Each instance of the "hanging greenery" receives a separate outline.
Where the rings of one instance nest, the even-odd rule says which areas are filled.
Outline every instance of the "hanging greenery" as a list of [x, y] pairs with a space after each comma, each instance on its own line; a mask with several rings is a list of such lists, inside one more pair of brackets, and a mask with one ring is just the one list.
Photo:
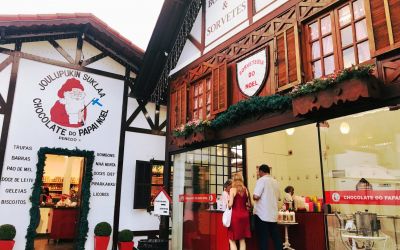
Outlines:
[[303, 84], [300, 84], [294, 87], [290, 94], [293, 98], [313, 93], [332, 87], [341, 82], [352, 79], [363, 79], [371, 77], [373, 72], [374, 65], [364, 65], [362, 66], [353, 66], [337, 72], [331, 74], [324, 77], [318, 78]]
[[89, 208], [90, 190], [90, 184], [92, 180], [92, 171], [94, 159], [94, 151], [77, 150], [79, 149], [72, 150], [59, 148], [49, 148], [45, 147], [38, 150], [38, 162], [36, 165], [37, 168], [35, 181], [33, 187], [32, 195], [30, 199], [32, 204], [30, 211], [30, 223], [28, 227], [26, 236], [27, 240], [25, 249], [30, 250], [34, 250], [34, 239], [36, 236], [36, 229], [40, 220], [39, 200], [41, 189], [43, 183], [42, 179], [44, 171], [45, 162], [47, 154], [83, 157], [85, 158], [85, 167], [84, 176], [82, 177], [81, 194], [81, 203], [79, 217], [78, 234], [76, 249], [83, 250], [86, 242], [88, 231], [88, 221], [87, 219], [90, 207]]
[[273, 95], [270, 96], [255, 96], [232, 105], [223, 113], [219, 115], [213, 120], [211, 122], [211, 127], [215, 129], [219, 129], [225, 127], [234, 125], [248, 118], [279, 111], [283, 111], [291, 108], [291, 96]]

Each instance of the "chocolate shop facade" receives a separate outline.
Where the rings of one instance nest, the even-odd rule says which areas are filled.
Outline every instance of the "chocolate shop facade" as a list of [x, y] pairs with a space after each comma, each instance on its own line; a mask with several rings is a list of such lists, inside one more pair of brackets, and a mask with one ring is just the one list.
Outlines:
[[[289, 232], [292, 246], [297, 249], [342, 249], [352, 247], [350, 237], [340, 230], [340, 218], [333, 215], [335, 211], [347, 216], [367, 210], [378, 215], [381, 225], [379, 230], [385, 237], [374, 246], [398, 249], [399, 203], [400, 153], [399, 149], [400, 93], [400, 20], [397, 14], [400, 4], [395, 0], [316, 1], [254, 0], [214, 1], [191, 1], [164, 70], [169, 77], [161, 77], [151, 96], [155, 100], [168, 96], [167, 150], [174, 169], [172, 186], [173, 204], [172, 249], [229, 249], [225, 230], [222, 226], [217, 197], [222, 193], [224, 182], [237, 172], [243, 173], [248, 188], [253, 191], [257, 176], [256, 166], [267, 162], [272, 168], [272, 174], [280, 183], [282, 194], [285, 186], [294, 186], [296, 195], [304, 197], [302, 207], [309, 211], [295, 214], [299, 225], [290, 227]], [[256, 249], [255, 240], [250, 238], [247, 248]], [[368, 247], [364, 241], [359, 247]]]
[[51, 15], [0, 16], [0, 115], [1, 123], [0, 156], [1, 165], [0, 200], [0, 224], [13, 224], [16, 228], [15, 249], [33, 249], [37, 235], [45, 235], [52, 245], [66, 239], [74, 243], [76, 249], [93, 249], [94, 228], [98, 222], [108, 222], [113, 228], [113, 239], [107, 248], [116, 247], [118, 230], [127, 229], [134, 231], [136, 244], [139, 239], [158, 234], [159, 217], [147, 212], [152, 197], [161, 190], [165, 140], [166, 107], [134, 99], [132, 88], [143, 62], [144, 52], [91, 14], [57, 14]]

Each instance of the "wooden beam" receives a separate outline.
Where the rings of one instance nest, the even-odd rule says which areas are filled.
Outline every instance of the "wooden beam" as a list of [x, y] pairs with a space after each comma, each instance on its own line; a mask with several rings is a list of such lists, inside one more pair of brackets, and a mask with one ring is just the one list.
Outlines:
[[6, 68], [13, 60], [12, 56], [9, 56], [9, 57], [4, 60], [4, 61], [0, 63], [0, 72]]
[[69, 63], [74, 64], [75, 61], [74, 60], [58, 43], [54, 40], [51, 39], [47, 41], [64, 57]]
[[102, 59], [108, 56], [104, 53], [101, 53], [88, 59], [83, 61], [81, 64], [82, 66], [86, 66], [97, 61]]
[[79, 62], [81, 62], [83, 42], [83, 37], [82, 39], [83, 34], [80, 36], [78, 36], [77, 44], [77, 48], [75, 58], [75, 64], [79, 64]]

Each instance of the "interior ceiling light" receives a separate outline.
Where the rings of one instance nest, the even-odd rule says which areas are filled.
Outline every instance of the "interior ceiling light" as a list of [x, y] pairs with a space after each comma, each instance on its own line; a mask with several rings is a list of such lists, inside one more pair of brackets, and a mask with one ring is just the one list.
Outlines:
[[343, 134], [349, 134], [350, 130], [350, 127], [348, 123], [346, 122], [342, 122], [340, 125], [340, 132]]
[[295, 131], [295, 128], [290, 128], [285, 130], [288, 135], [293, 135]]

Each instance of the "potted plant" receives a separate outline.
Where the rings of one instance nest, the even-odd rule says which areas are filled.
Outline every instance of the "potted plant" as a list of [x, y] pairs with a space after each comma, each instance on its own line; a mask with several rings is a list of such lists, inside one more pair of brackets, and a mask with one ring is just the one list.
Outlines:
[[118, 235], [118, 249], [123, 250], [132, 250], [134, 246], [133, 238], [134, 236], [133, 232], [130, 230], [126, 229], [121, 231], [120, 231]]
[[15, 243], [14, 239], [16, 235], [16, 230], [14, 226], [10, 224], [5, 224], [0, 226], [0, 249], [5, 250], [12, 250]]
[[95, 250], [107, 250], [108, 245], [109, 243], [110, 237], [112, 230], [111, 225], [107, 222], [101, 222], [96, 225], [94, 230], [95, 238]]

